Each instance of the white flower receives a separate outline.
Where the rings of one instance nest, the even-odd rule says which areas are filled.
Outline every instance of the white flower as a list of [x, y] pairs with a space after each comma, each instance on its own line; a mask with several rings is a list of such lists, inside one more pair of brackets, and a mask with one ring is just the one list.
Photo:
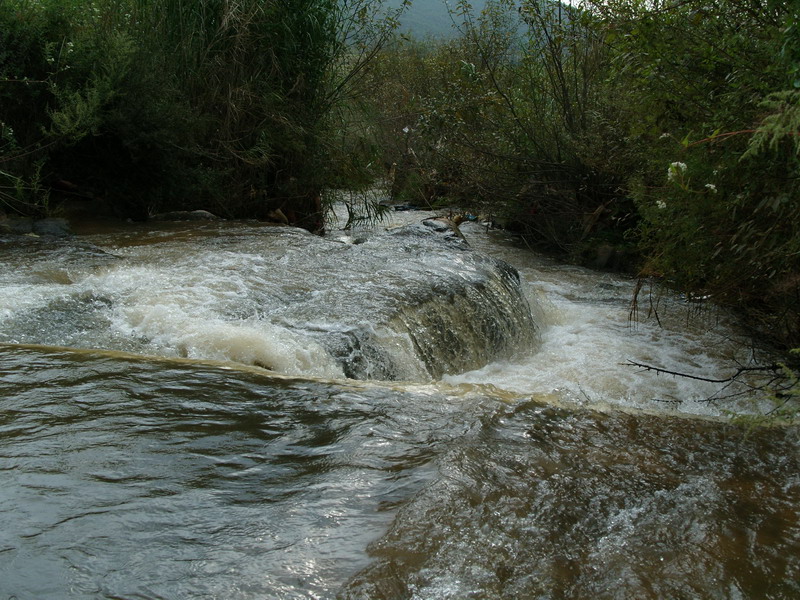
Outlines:
[[666, 202], [662, 201], [663, 200], [658, 200], [656, 203], [657, 208], [661, 210], [665, 209], [667, 205]]
[[715, 185], [710, 183], [708, 183], [704, 185], [707, 189], [713, 193], [717, 193], [717, 189]]
[[662, 134], [659, 139], [663, 139], [671, 137], [671, 134], [667, 132], [666, 132]]
[[686, 171], [687, 167], [686, 163], [680, 162], [672, 162], [669, 168], [667, 176], [669, 181], [675, 181], [679, 175]]
[[408, 126], [404, 127], [402, 131], [407, 134], [410, 130]]

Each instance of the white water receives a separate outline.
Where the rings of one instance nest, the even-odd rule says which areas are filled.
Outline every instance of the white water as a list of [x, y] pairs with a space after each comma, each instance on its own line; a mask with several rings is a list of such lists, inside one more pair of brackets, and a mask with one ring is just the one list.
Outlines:
[[388, 222], [350, 232], [335, 231], [324, 241], [301, 230], [257, 227], [251, 224], [202, 227], [177, 223], [170, 228], [84, 237], [110, 254], [81, 260], [80, 252], [54, 248], [13, 254], [0, 278], [0, 342], [98, 348], [164, 356], [227, 361], [262, 366], [283, 374], [334, 379], [348, 377], [489, 386], [507, 397], [548, 397], [556, 403], [712, 416], [766, 409], [758, 404], [763, 393], [747, 394], [747, 381], [726, 386], [637, 368], [631, 362], [712, 379], [723, 379], [750, 360], [746, 344], [714, 309], [702, 313], [667, 295], [656, 302], [659, 319], [648, 313], [648, 291], [640, 294], [641, 309], [633, 320], [630, 309], [636, 282], [629, 277], [560, 264], [515, 247], [511, 238], [472, 222], [461, 226], [472, 247], [513, 265], [519, 272], [535, 327], [519, 314], [513, 290], [490, 274], [495, 265], [455, 242], [440, 242], [435, 235], [406, 235], [403, 228], [433, 215], [427, 212], [390, 213]]
[[[501, 234], [469, 224], [462, 227], [473, 248], [497, 256], [520, 269], [526, 304], [502, 264], [474, 254], [459, 243], [396, 227], [430, 215], [392, 214], [394, 222], [321, 240], [297, 230], [266, 228], [252, 224], [178, 225], [85, 237], [110, 254], [94, 253], [75, 244], [14, 243], [0, 257], [0, 469], [0, 596], [43, 599], [216, 597], [246, 600], [342, 597], [365, 600], [495, 598], [786, 598], [798, 595], [800, 528], [796, 428], [748, 431], [696, 415], [717, 417], [753, 407], [740, 400], [705, 401], [720, 385], [636, 370], [628, 360], [709, 377], [725, 377], [743, 357], [733, 329], [712, 313], [687, 321], [687, 307], [678, 299], [661, 299], [659, 322], [643, 313], [631, 324], [628, 310], [635, 283], [630, 278], [567, 266], [519, 250]], [[68, 348], [18, 347], [7, 343], [64, 346]], [[276, 378], [258, 364], [292, 376]]]
[[[646, 370], [629, 364], [637, 363], [709, 379], [726, 379], [741, 366], [756, 366], [748, 339], [737, 330], [732, 319], [715, 307], [690, 304], [651, 283], [645, 286], [638, 299], [638, 311], [631, 312], [637, 281], [630, 276], [564, 264], [519, 247], [513, 237], [475, 222], [465, 222], [460, 227], [472, 247], [510, 263], [518, 270], [538, 329], [536, 344], [514, 357], [494, 361], [477, 370], [443, 376], [442, 382], [453, 385], [472, 384], [492, 387], [505, 396], [547, 397], [553, 402], [598, 408], [611, 407], [661, 413], [725, 417], [733, 413], [763, 412], [771, 406], [758, 386], [763, 382], [756, 373], [725, 385]], [[397, 227], [421, 218], [418, 212], [391, 214], [385, 228]]]
[[[712, 306], [700, 310], [663, 291], [646, 287], [639, 297], [640, 309], [635, 316], [630, 313], [637, 281], [631, 277], [560, 264], [504, 244], [491, 246], [475, 224], [463, 228], [475, 246], [497, 254], [518, 267], [541, 327], [541, 345], [525, 355], [492, 363], [478, 370], [443, 378], [449, 383], [473, 383], [490, 384], [517, 394], [552, 394], [562, 402], [600, 407], [607, 405], [627, 408], [717, 416], [733, 411], [747, 412], [759, 409], [758, 394], [747, 394], [748, 386], [745, 382], [728, 386], [646, 370], [632, 366], [632, 362], [710, 379], [723, 379], [732, 375], [740, 365], [752, 364], [747, 339], [737, 333], [730, 320]], [[657, 314], [649, 310], [651, 290]], [[735, 398], [726, 398], [733, 394], [743, 394]]]

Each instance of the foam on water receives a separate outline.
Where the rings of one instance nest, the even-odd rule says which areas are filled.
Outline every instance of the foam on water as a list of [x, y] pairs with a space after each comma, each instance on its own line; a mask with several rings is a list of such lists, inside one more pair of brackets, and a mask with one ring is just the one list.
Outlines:
[[[689, 321], [680, 298], [663, 298], [656, 318], [628, 319], [634, 280], [562, 265], [519, 251], [476, 226], [463, 228], [473, 246], [518, 267], [536, 327], [515, 338], [508, 330], [522, 322], [516, 277], [505, 265], [472, 255], [461, 243], [429, 244], [420, 229], [384, 232], [382, 226], [323, 241], [296, 230], [271, 230], [239, 224], [94, 239], [116, 257], [58, 248], [13, 253], [0, 268], [0, 285], [6, 293], [0, 313], [0, 340], [69, 346], [65, 348], [0, 346], [0, 462], [6, 466], [0, 501], [0, 592], [7, 597], [66, 598], [126, 597], [333, 598], [360, 600], [498, 598], [786, 598], [800, 596], [800, 486], [796, 428], [747, 429], [716, 419], [686, 418], [687, 413], [715, 416], [734, 405], [704, 402], [720, 386], [641, 371], [625, 364], [630, 360], [711, 377], [725, 376], [740, 357], [734, 330], [711, 313]], [[485, 337], [474, 367], [452, 368]], [[298, 375], [282, 378], [248, 365], [263, 365]], [[396, 381], [342, 381], [349, 374]], [[497, 312], [489, 329], [476, 321]], [[433, 369], [451, 373], [436, 382]]]
[[[146, 231], [138, 241], [122, 236], [97, 236], [94, 241], [113, 255], [115, 260], [93, 264], [97, 253], [88, 253], [82, 265], [77, 251], [69, 264], [57, 261], [64, 248], [46, 248], [30, 258], [28, 276], [6, 270], [5, 290], [9, 298], [0, 327], [0, 342], [93, 348], [236, 362], [260, 366], [283, 374], [312, 377], [424, 381], [478, 366], [529, 345], [534, 326], [514, 268], [471, 249], [443, 224], [436, 222], [374, 232], [356, 244], [345, 244], [291, 228], [263, 227], [251, 224], [194, 225], [169, 237]], [[39, 273], [42, 263], [71, 283], [54, 284], [52, 275], [29, 277], [31, 269]], [[25, 256], [11, 248], [10, 260], [25, 264]]]
[[[710, 308], [704, 313], [666, 294], [658, 300], [658, 316], [646, 313], [644, 307], [634, 319], [630, 310], [637, 281], [629, 277], [558, 264], [507, 244], [498, 246], [481, 230], [473, 226], [464, 229], [471, 243], [514, 264], [520, 272], [537, 321], [541, 326], [539, 346], [528, 353], [492, 363], [473, 371], [443, 377], [450, 384], [490, 384], [520, 395], [556, 394], [563, 402], [589, 406], [614, 406], [662, 412], [675, 412], [707, 416], [722, 416], [729, 411], [748, 412], [759, 409], [758, 394], [748, 394], [748, 380], [730, 386], [650, 371], [633, 366], [632, 362], [711, 379], [725, 379], [750, 360], [747, 344], [720, 312]], [[742, 394], [734, 398], [717, 399], [731, 394]], [[641, 295], [647, 301], [647, 291]]]
[[[185, 230], [143, 232], [135, 236], [117, 234], [91, 237], [107, 254], [77, 245], [34, 245], [5, 259], [8, 266], [0, 275], [0, 342], [45, 344], [239, 362], [264, 367], [286, 374], [317, 377], [421, 381], [441, 379], [445, 385], [480, 384], [519, 397], [550, 395], [570, 404], [619, 407], [710, 416], [755, 409], [745, 383], [728, 386], [644, 370], [629, 364], [633, 362], [712, 379], [724, 379], [751, 358], [733, 329], [713, 311], [688, 319], [690, 306], [664, 295], [658, 302], [658, 318], [646, 314], [650, 299], [643, 293], [639, 318], [631, 319], [630, 307], [636, 285], [632, 278], [559, 264], [515, 247], [510, 240], [475, 224], [461, 225], [472, 247], [517, 267], [527, 301], [520, 302], [515, 273], [470, 251], [456, 239], [433, 245], [437, 237], [418, 224], [431, 213], [392, 213], [386, 223], [333, 234], [325, 241], [301, 230], [248, 225], [212, 226], [184, 225]], [[742, 397], [715, 401], [716, 397], [743, 393]]]

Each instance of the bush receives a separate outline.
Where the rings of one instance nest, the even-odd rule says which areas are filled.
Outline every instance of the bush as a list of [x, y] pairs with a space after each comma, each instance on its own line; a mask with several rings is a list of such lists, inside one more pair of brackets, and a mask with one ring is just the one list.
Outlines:
[[484, 213], [521, 230], [532, 243], [577, 256], [592, 239], [622, 240], [622, 220], [634, 210], [631, 202], [615, 193], [623, 180], [608, 166], [611, 143], [598, 133], [605, 124], [600, 110], [605, 50], [584, 14], [570, 6], [504, 1], [490, 2], [481, 14], [475, 14], [467, 3], [459, 3], [453, 16], [460, 24], [461, 37], [440, 44], [404, 42], [388, 49], [377, 66], [376, 101], [383, 109], [385, 162], [396, 164], [395, 192], [399, 200], [422, 203], [439, 202], [457, 204], [476, 212]]
[[592, 264], [600, 262], [598, 249], [615, 253], [614, 264], [656, 277], [692, 297], [708, 297], [741, 311], [756, 331], [769, 332], [788, 348], [800, 343], [798, 150], [800, 65], [800, 18], [794, 4], [773, 0], [755, 5], [747, 0], [656, 2], [609, 0], [567, 6], [530, 1], [495, 0], [479, 15], [465, 2], [457, 2], [453, 18], [462, 25], [459, 39], [438, 44], [401, 43], [387, 50], [377, 64], [374, 100], [383, 110], [380, 122], [386, 164], [396, 163], [395, 191], [399, 200], [452, 203], [493, 215], [518, 228], [530, 241]]
[[735, 0], [712, 3], [687, 2], [658, 12], [617, 4], [617, 12], [608, 16], [604, 26], [613, 32], [616, 50], [626, 60], [619, 79], [647, 109], [641, 135], [650, 145], [633, 171], [627, 188], [636, 201], [641, 220], [638, 230], [639, 243], [646, 260], [643, 273], [656, 276], [690, 296], [706, 297], [739, 310], [746, 316], [744, 322], [789, 348], [800, 340], [800, 298], [798, 287], [800, 207], [796, 134], [798, 125], [797, 92], [776, 92], [786, 85], [793, 58], [781, 50], [792, 14], [787, 4], [773, 3], [766, 11], [751, 11], [748, 2]]
[[[86, 3], [63, 0], [9, 0], [0, 5], [0, 26], [6, 34], [0, 40], [0, 123], [4, 145], [0, 148], [5, 200], [17, 212], [31, 212], [44, 203], [9, 190], [45, 190], [60, 180], [69, 180], [73, 193], [105, 198], [118, 215], [142, 218], [161, 210], [202, 207], [228, 216], [262, 216], [279, 206], [295, 222], [311, 228], [320, 227], [319, 191], [343, 175], [327, 160], [340, 109], [364, 65], [384, 39], [393, 21], [377, 19], [380, 3], [363, 0], [302, 0], [293, 3], [271, 0], [189, 2], [185, 0], [96, 0]], [[37, 172], [45, 185], [34, 185]]]

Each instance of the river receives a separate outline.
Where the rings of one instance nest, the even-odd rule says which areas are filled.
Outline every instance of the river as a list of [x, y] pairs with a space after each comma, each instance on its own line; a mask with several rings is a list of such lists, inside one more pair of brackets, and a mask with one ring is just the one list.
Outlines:
[[752, 358], [733, 324], [717, 310], [700, 311], [667, 294], [642, 294], [638, 319], [629, 318], [634, 279], [565, 265], [517, 247], [512, 237], [471, 222], [461, 226], [466, 242], [425, 213], [408, 211], [377, 225], [317, 237], [298, 230], [251, 223], [170, 223], [94, 229], [68, 240], [0, 240], [0, 599], [274, 599], [791, 598], [800, 596], [800, 465], [796, 428], [749, 429], [730, 423], [729, 414], [764, 411], [768, 404], [746, 382], [725, 386], [633, 368], [629, 361], [721, 379]]

